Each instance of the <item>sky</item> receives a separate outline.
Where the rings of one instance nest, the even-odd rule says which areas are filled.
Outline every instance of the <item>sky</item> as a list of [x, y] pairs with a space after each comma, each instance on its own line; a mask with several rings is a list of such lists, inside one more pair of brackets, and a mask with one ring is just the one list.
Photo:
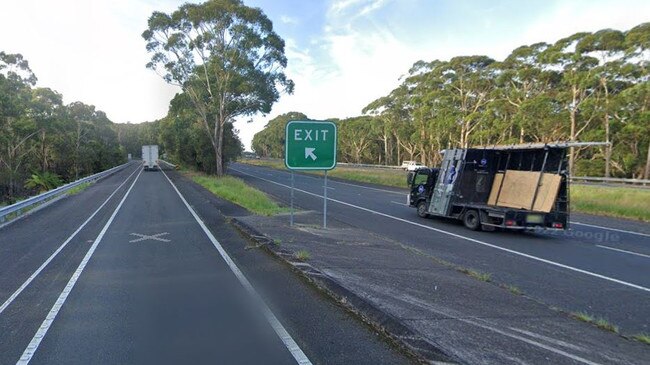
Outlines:
[[[297, 84], [292, 95], [282, 95], [269, 114], [243, 118], [234, 123], [245, 146], [249, 150], [252, 137], [273, 117], [291, 111], [299, 111], [314, 119], [342, 118], [360, 115], [363, 108], [377, 98], [385, 95], [400, 84], [400, 79], [417, 60], [444, 60], [463, 55], [486, 55], [500, 61], [517, 47], [542, 41], [552, 42], [580, 31], [595, 31], [606, 28], [627, 30], [641, 23], [650, 21], [650, 1], [646, 0], [563, 0], [490, 0], [244, 0], [246, 5], [260, 7], [273, 22], [275, 31], [285, 40], [288, 63], [286, 74]], [[152, 121], [165, 116], [171, 99], [180, 89], [169, 85], [145, 66], [150, 59], [141, 36], [153, 11], [171, 12], [187, 1], [162, 0], [0, 0], [0, 51], [23, 54], [39, 80], [37, 86], [51, 88], [63, 94], [64, 102], [82, 101], [106, 112], [111, 120], [119, 123]]]

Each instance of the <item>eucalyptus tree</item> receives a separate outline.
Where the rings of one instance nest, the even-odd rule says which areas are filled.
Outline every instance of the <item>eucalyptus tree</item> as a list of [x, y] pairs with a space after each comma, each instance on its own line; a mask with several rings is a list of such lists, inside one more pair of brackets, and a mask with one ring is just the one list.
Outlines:
[[9, 202], [13, 201], [16, 192], [17, 182], [33, 150], [31, 140], [38, 133], [34, 121], [26, 117], [24, 111], [28, 109], [31, 98], [31, 88], [36, 82], [36, 78], [27, 61], [19, 54], [10, 54], [0, 51], [0, 131], [0, 175], [6, 182], [6, 195]]
[[201, 4], [186, 4], [170, 14], [155, 11], [148, 20], [148, 28], [142, 35], [147, 43], [147, 49], [152, 55], [147, 67], [157, 71], [167, 82], [180, 86], [189, 97], [197, 112], [213, 148], [217, 175], [224, 174], [223, 159], [225, 124], [233, 122], [235, 118], [260, 112], [269, 113], [273, 103], [278, 100], [281, 92], [292, 93], [294, 84], [284, 73], [287, 63], [284, 52], [285, 42], [274, 32], [272, 23], [260, 9], [246, 6], [240, 0], [211, 0]]

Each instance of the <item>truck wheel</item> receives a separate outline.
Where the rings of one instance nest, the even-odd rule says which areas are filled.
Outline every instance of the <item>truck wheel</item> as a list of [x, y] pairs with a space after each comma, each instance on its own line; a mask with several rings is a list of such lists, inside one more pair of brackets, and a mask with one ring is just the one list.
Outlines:
[[417, 212], [418, 216], [422, 218], [426, 218], [428, 217], [426, 203], [425, 201], [420, 201], [417, 206]]
[[474, 231], [479, 230], [481, 226], [480, 222], [479, 213], [475, 210], [467, 210], [464, 215], [463, 218], [463, 222], [465, 226], [469, 229]]

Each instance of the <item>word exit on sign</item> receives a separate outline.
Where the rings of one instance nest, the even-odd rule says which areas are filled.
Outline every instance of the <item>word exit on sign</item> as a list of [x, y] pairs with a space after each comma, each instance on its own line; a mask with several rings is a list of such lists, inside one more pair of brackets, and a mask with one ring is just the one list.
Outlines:
[[336, 167], [337, 128], [335, 123], [326, 121], [292, 121], [286, 124], [285, 135], [285, 163], [288, 169], [297, 170], [330, 170]]

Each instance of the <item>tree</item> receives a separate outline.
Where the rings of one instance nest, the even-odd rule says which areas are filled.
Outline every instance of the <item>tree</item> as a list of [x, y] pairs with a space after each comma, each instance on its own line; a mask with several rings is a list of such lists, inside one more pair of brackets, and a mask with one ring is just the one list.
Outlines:
[[240, 0], [213, 0], [200, 4], [185, 4], [171, 14], [154, 12], [149, 19], [148, 28], [142, 35], [147, 42], [147, 50], [152, 53], [151, 61], [147, 66], [163, 76], [166, 81], [181, 87], [193, 104], [212, 145], [216, 162], [216, 175], [224, 174], [223, 159], [225, 125], [234, 121], [237, 117], [270, 112], [272, 104], [277, 101], [282, 91], [292, 93], [294, 84], [284, 74], [287, 62], [284, 52], [284, 42], [273, 30], [272, 23], [260, 9], [247, 7]]

